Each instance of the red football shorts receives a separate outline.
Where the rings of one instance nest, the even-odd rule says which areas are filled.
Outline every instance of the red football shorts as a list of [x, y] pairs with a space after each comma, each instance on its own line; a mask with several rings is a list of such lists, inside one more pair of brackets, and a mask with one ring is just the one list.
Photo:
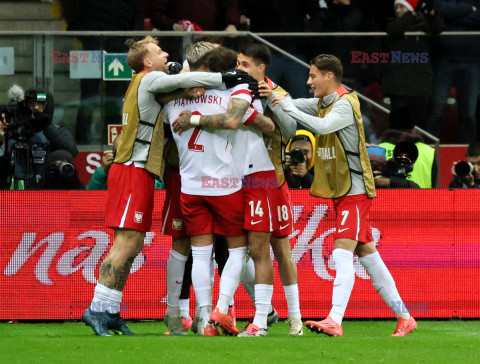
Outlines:
[[242, 189], [232, 194], [224, 196], [204, 196], [192, 195], [181, 193], [181, 208], [186, 224], [187, 234], [190, 236], [196, 236], [213, 233], [229, 237], [240, 237], [245, 235], [243, 228], [244, 206]]
[[336, 217], [336, 231], [334, 239], [344, 238], [358, 241], [360, 243], [368, 243], [373, 241], [372, 231], [369, 219], [369, 213], [372, 200], [365, 194], [358, 195], [346, 196], [333, 200]]
[[180, 201], [181, 189], [181, 177], [178, 168], [171, 167], [166, 170], [165, 189], [165, 200], [162, 211], [163, 224], [162, 225], [162, 233], [173, 237], [184, 238], [188, 237], [184, 218], [181, 209]]
[[286, 182], [281, 187], [276, 189], [274, 192], [275, 197], [274, 202], [274, 208], [273, 217], [275, 221], [278, 228], [273, 230], [272, 236], [277, 237], [287, 236], [293, 234], [293, 214], [291, 205], [290, 194], [288, 186]]
[[152, 217], [154, 202], [154, 176], [143, 168], [135, 167], [133, 163], [129, 165], [119, 164], [114, 163], [111, 167], [109, 171], [107, 183], [108, 193], [106, 213], [106, 226], [110, 228], [126, 228], [146, 232], [150, 231], [152, 223]]
[[245, 202], [245, 207], [244, 228], [249, 231], [268, 232], [272, 232], [278, 228], [278, 220], [273, 218], [275, 211], [276, 205], [276, 190], [278, 190], [278, 184], [275, 171], [263, 171], [254, 173], [243, 178], [243, 189]]

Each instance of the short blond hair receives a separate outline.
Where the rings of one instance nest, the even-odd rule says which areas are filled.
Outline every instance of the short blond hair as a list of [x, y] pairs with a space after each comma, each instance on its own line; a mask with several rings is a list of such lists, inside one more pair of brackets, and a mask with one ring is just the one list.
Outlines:
[[148, 52], [147, 45], [151, 43], [158, 45], [158, 40], [157, 40], [150, 36], [148, 36], [143, 39], [134, 43], [131, 46], [127, 55], [127, 65], [136, 73], [141, 72], [144, 68], [143, 60]]
[[186, 55], [185, 54], [187, 62], [188, 60], [189, 65], [191, 65], [198, 61], [203, 55], [214, 49], [215, 49], [215, 45], [211, 43], [200, 41], [202, 42], [193, 43], [187, 48]]

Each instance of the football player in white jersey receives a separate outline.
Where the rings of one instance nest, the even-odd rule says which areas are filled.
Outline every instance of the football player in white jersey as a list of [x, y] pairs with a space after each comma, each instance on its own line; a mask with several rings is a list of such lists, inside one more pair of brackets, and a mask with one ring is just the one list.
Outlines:
[[[268, 334], [267, 325], [267, 319], [271, 306], [271, 300], [273, 292], [273, 267], [270, 257], [269, 243], [272, 231], [277, 228], [277, 221], [272, 218], [273, 194], [278, 185], [274, 168], [263, 140], [262, 133], [256, 129], [240, 126], [239, 120], [230, 118], [224, 114], [205, 116], [196, 116], [184, 111], [174, 125], [174, 130], [188, 130], [194, 125], [211, 128], [221, 129], [229, 129], [238, 128], [233, 141], [234, 145], [233, 150], [234, 161], [240, 175], [244, 176], [243, 183], [243, 189], [245, 200], [245, 216], [244, 227], [248, 232], [248, 241], [250, 248], [250, 254], [255, 265], [255, 284], [254, 291], [256, 313], [252, 323], [248, 325], [246, 332], [240, 335], [245, 336], [264, 336]], [[212, 321], [220, 323], [226, 313], [218, 306], [211, 316]], [[241, 99], [236, 102], [238, 108], [248, 108], [249, 104], [247, 99]], [[253, 110], [252, 116], [258, 114], [258, 110]], [[238, 91], [237, 92], [247, 94], [249, 91]]]
[[[181, 205], [187, 227], [187, 233], [191, 236], [193, 260], [192, 279], [200, 311], [199, 333], [208, 336], [218, 335], [218, 331], [208, 323], [212, 307], [209, 269], [214, 233], [226, 236], [229, 249], [229, 257], [220, 282], [220, 293], [217, 309], [220, 319], [215, 321], [225, 330], [233, 334], [239, 333], [228, 313], [228, 306], [238, 286], [245, 264], [247, 249], [247, 243], [243, 227], [244, 204], [241, 177], [235, 166], [231, 152], [233, 139], [235, 135], [235, 130], [224, 130], [204, 129], [198, 126], [182, 133], [173, 133], [179, 153], [182, 188]], [[267, 125], [272, 132], [274, 128], [271, 120], [252, 110], [245, 114], [254, 97], [246, 87], [239, 86], [225, 92], [210, 90], [193, 101], [181, 99], [170, 102], [165, 108], [165, 122], [172, 122], [177, 119], [182, 110], [187, 110], [198, 117], [203, 114], [216, 114], [228, 111], [235, 118], [240, 118], [245, 125], [257, 118], [260, 125]], [[208, 54], [211, 67], [225, 69], [236, 63], [236, 53], [224, 48], [218, 48]], [[247, 106], [240, 109], [235, 105], [246, 99]]]

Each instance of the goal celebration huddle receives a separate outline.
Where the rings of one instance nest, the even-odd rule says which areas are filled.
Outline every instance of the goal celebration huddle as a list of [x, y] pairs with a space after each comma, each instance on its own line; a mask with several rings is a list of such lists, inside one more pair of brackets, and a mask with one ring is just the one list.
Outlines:
[[[417, 323], [404, 307], [394, 280], [375, 247], [369, 219], [371, 202], [376, 195], [374, 181], [366, 146], [359, 100], [356, 93], [342, 85], [343, 67], [334, 55], [322, 54], [311, 60], [307, 83], [313, 94], [312, 98], [294, 99], [265, 74], [270, 62], [270, 51], [265, 45], [249, 43], [238, 52], [207, 42], [196, 42], [189, 46], [186, 55], [188, 66], [179, 74], [169, 74], [168, 55], [153, 38], [147, 37], [131, 45], [127, 58], [128, 64], [135, 72], [125, 96], [123, 108], [123, 131], [113, 164], [108, 175], [106, 226], [114, 230], [114, 243], [101, 265], [91, 304], [84, 312], [82, 319], [99, 336], [111, 336], [111, 331], [134, 335], [120, 315], [122, 295], [134, 259], [142, 250], [146, 233], [151, 230], [155, 177], [165, 180], [166, 197], [164, 206], [154, 206], [162, 211], [162, 233], [173, 238], [167, 265], [167, 309], [164, 319], [170, 335], [186, 336], [188, 328], [203, 336], [233, 335], [240, 337], [268, 336], [268, 327], [278, 321], [278, 314], [272, 304], [274, 269], [270, 255], [270, 247], [277, 261], [288, 309], [289, 335], [303, 335], [304, 325], [313, 331], [332, 336], [343, 336], [342, 321], [355, 282], [354, 253], [368, 273], [375, 289], [398, 318], [392, 336], [405, 336], [417, 327]], [[290, 251], [290, 236], [293, 232], [293, 218], [289, 191], [284, 175], [285, 148], [290, 140], [301, 140], [296, 129], [305, 129], [315, 135], [315, 157], [314, 178], [311, 188], [312, 198], [332, 198], [336, 217], [333, 257], [336, 273], [332, 292], [322, 292], [333, 297], [330, 313], [321, 321], [302, 321], [296, 265]], [[236, 326], [234, 293], [241, 284], [255, 306], [255, 313], [245, 328]], [[182, 312], [180, 300], [191, 284], [194, 289], [197, 307], [193, 320]], [[212, 301], [215, 259], [220, 277], [218, 301]]]

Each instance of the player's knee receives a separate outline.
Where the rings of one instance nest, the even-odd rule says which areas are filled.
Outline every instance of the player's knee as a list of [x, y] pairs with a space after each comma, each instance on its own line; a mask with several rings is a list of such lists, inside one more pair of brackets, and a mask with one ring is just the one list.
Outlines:
[[190, 252], [190, 242], [188, 238], [173, 238], [172, 243], [172, 249], [180, 254], [185, 255], [183, 256], [188, 256]]
[[252, 245], [254, 246], [250, 246], [249, 256], [253, 259], [254, 262], [258, 262], [263, 260], [270, 259], [269, 252], [269, 250], [267, 250], [263, 247], [259, 245]]

